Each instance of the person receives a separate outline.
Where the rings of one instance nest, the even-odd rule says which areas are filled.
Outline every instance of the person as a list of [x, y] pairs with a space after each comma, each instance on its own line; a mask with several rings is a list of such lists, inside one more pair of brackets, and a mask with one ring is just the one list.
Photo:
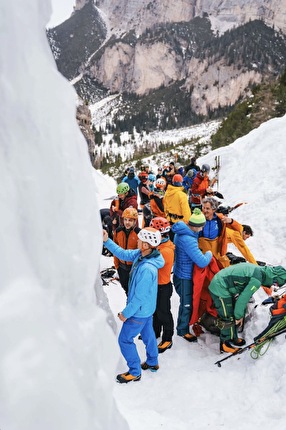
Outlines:
[[166, 180], [166, 187], [167, 189], [168, 185], [172, 183], [173, 176], [175, 175], [175, 163], [172, 161], [171, 161], [168, 166], [165, 167], [163, 171], [163, 176]]
[[193, 182], [194, 179], [197, 173], [194, 169], [189, 169], [185, 176], [183, 178], [183, 183], [182, 183], [188, 195], [191, 191], [192, 186]]
[[199, 235], [199, 247], [204, 252], [208, 250], [211, 250], [220, 268], [229, 267], [230, 262], [226, 254], [227, 252], [227, 236], [226, 227], [239, 232], [241, 228], [241, 224], [228, 216], [221, 213], [216, 213], [219, 203], [214, 197], [205, 197], [202, 202], [202, 211], [204, 214], [206, 219], [206, 223]]
[[212, 252], [208, 250], [205, 254], [198, 248], [198, 236], [206, 222], [205, 217], [200, 209], [196, 208], [186, 224], [182, 221], [177, 222], [171, 227], [174, 233], [175, 255], [175, 259], [173, 271], [173, 281], [175, 289], [180, 298], [180, 302], [179, 307], [176, 330], [178, 335], [190, 342], [195, 342], [198, 338], [189, 332], [189, 323], [192, 312], [193, 290], [192, 274], [193, 270], [193, 264], [195, 263], [201, 268], [205, 267], [210, 263], [212, 256]]
[[151, 191], [155, 190], [154, 189], [154, 184], [156, 180], [156, 175], [152, 173], [149, 173], [148, 177], [147, 186], [148, 184], [148, 189]]
[[132, 207], [138, 209], [137, 196], [134, 190], [130, 188], [128, 184], [124, 182], [118, 184], [116, 189], [117, 197], [112, 200], [110, 207], [110, 217], [112, 218], [113, 228], [114, 231], [119, 225], [123, 225], [123, 221], [122, 214], [124, 210], [128, 207]]
[[230, 353], [238, 351], [241, 346], [245, 345], [245, 340], [238, 337], [237, 329], [242, 326], [247, 304], [254, 293], [262, 286], [270, 288], [274, 283], [281, 287], [286, 281], [286, 269], [281, 266], [259, 266], [247, 262], [225, 268], [219, 271], [210, 282], [209, 289], [214, 305], [217, 309], [218, 317], [226, 324], [220, 331], [220, 351]]
[[139, 185], [140, 207], [142, 210], [143, 216], [142, 223], [142, 227], [146, 227], [149, 226], [150, 222], [152, 216], [150, 206], [150, 198], [149, 198], [151, 191], [149, 184], [152, 184], [149, 180], [149, 174], [146, 173], [148, 172], [143, 171], [139, 173], [140, 184]]
[[256, 260], [249, 249], [245, 242], [249, 237], [253, 236], [253, 232], [252, 228], [248, 225], [241, 225], [241, 226], [239, 231], [231, 229], [227, 227], [226, 231], [227, 237], [227, 241], [228, 243], [232, 243], [238, 249], [245, 259], [247, 261], [253, 264], [257, 264]]
[[200, 167], [197, 164], [197, 162], [196, 157], [192, 157], [190, 160], [190, 162], [186, 167], [185, 165], [184, 171], [186, 175], [187, 173], [190, 169], [194, 169], [196, 172], [200, 171]]
[[164, 199], [166, 183], [165, 179], [163, 177], [159, 178], [155, 181], [155, 187], [153, 192], [149, 193], [150, 205], [151, 215], [153, 218], [156, 217], [161, 217], [165, 218], [164, 205]]
[[161, 178], [163, 175], [163, 168], [159, 166], [158, 166], [157, 170], [156, 179]]
[[153, 318], [153, 326], [156, 338], [160, 337], [162, 332], [162, 337], [161, 341], [158, 345], [158, 352], [161, 354], [172, 347], [172, 339], [174, 332], [174, 322], [171, 310], [171, 298], [173, 290], [173, 286], [171, 280], [171, 273], [174, 261], [174, 250], [175, 246], [169, 237], [169, 232], [171, 227], [169, 222], [163, 217], [155, 217], [151, 220], [150, 227], [154, 228], [160, 232], [161, 236], [161, 242], [158, 249], [163, 257], [165, 262], [164, 266], [158, 270], [158, 291], [156, 309]]
[[191, 189], [191, 208], [197, 207], [202, 208], [202, 199], [209, 193], [213, 193], [212, 185], [214, 184], [215, 179], [211, 182], [209, 176], [210, 170], [210, 166], [207, 164], [203, 164], [200, 170], [196, 175], [193, 181]]
[[[112, 218], [110, 217], [110, 213], [109, 208], [101, 208], [100, 211], [101, 222], [102, 226], [108, 233], [109, 238], [113, 239], [113, 229]], [[104, 255], [108, 257], [112, 256], [107, 249], [103, 246], [102, 249], [102, 255]]]
[[138, 177], [135, 173], [134, 167], [131, 166], [127, 174], [122, 180], [122, 182], [127, 182], [131, 190], [132, 188], [136, 193], [137, 196], [138, 194], [138, 188], [140, 183], [140, 179]]
[[149, 203], [149, 199], [148, 195], [150, 192], [149, 188], [148, 187], [148, 173], [144, 171], [141, 171], [138, 176], [140, 180], [140, 183], [138, 188], [139, 192], [140, 200], [140, 208], [143, 210], [145, 204], [148, 203]]
[[[103, 229], [103, 238], [104, 246], [114, 255], [121, 260], [132, 262], [132, 268], [130, 274], [127, 301], [126, 307], [122, 311], [118, 313], [118, 317], [123, 323], [118, 340], [121, 351], [128, 365], [128, 371], [117, 375], [116, 380], [120, 383], [128, 383], [132, 381], [139, 381], [141, 378], [141, 369], [155, 371], [159, 370], [158, 359], [158, 349], [152, 321], [156, 306], [158, 282], [158, 269], [164, 266], [164, 260], [157, 248], [161, 241], [161, 235], [159, 231], [151, 227], [147, 227], [140, 230], [138, 234], [138, 249], [134, 250], [124, 250], [113, 242], [108, 236], [107, 232]], [[147, 360], [140, 365], [140, 357], [133, 339], [140, 334], [146, 349]]]
[[[137, 225], [138, 213], [136, 209], [131, 207], [125, 209], [122, 214], [123, 220], [123, 226], [119, 226], [115, 231], [113, 237], [113, 241], [123, 249], [137, 249], [138, 235], [140, 229]], [[117, 271], [121, 285], [127, 296], [128, 294], [128, 288], [129, 276], [131, 268], [131, 262], [121, 260], [114, 256], [114, 265]]]
[[191, 215], [191, 211], [189, 206], [187, 194], [186, 194], [182, 185], [183, 178], [180, 174], [175, 174], [172, 180], [172, 184], [168, 185], [164, 198], [164, 209], [167, 219], [171, 225], [179, 221], [184, 221], [186, 224], [189, 220]]

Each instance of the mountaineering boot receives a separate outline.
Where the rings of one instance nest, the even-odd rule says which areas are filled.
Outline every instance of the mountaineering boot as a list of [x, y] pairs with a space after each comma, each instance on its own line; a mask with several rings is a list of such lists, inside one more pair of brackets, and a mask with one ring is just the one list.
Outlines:
[[152, 366], [147, 364], [147, 362], [145, 362], [141, 364], [141, 368], [144, 370], [145, 370], [149, 369], [151, 372], [155, 372], [159, 369], [159, 365], [156, 365]]
[[192, 334], [188, 333], [184, 335], [183, 338], [189, 342], [197, 342], [197, 337]]
[[230, 341], [226, 341], [222, 342], [221, 340], [220, 345], [220, 351], [221, 353], [225, 352], [228, 353], [232, 353], [236, 352], [240, 350], [240, 348], [236, 348], [232, 345], [231, 345]]
[[139, 381], [141, 379], [141, 375], [135, 376], [131, 375], [129, 372], [125, 372], [127, 373], [119, 374], [117, 375], [116, 380], [119, 383], [126, 383], [134, 381]]
[[163, 341], [158, 344], [158, 353], [162, 353], [166, 351], [166, 350], [171, 348], [173, 344], [172, 341], [167, 341], [163, 342]]
[[231, 344], [236, 345], [234, 346], [238, 346], [240, 347], [245, 345], [246, 343], [246, 341], [242, 338], [235, 338], [237, 339], [230, 340]]

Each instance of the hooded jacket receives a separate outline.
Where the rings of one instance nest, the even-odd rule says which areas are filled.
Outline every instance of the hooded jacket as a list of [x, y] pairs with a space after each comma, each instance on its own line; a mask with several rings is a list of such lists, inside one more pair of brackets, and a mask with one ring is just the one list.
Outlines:
[[114, 255], [121, 260], [133, 262], [129, 278], [127, 304], [122, 312], [125, 318], [133, 317], [144, 318], [150, 317], [154, 312], [156, 308], [158, 281], [158, 269], [164, 266], [165, 261], [160, 253], [157, 249], [153, 249], [149, 255], [142, 257], [140, 250], [125, 250], [118, 246], [109, 238], [103, 245]]
[[255, 259], [245, 242], [242, 236], [243, 227], [242, 225], [240, 231], [237, 231], [230, 228], [226, 224], [226, 231], [227, 239], [228, 243], [233, 243], [236, 248], [238, 249], [245, 259], [247, 261], [253, 264], [257, 264], [256, 260]]
[[198, 233], [192, 231], [184, 222], [180, 221], [172, 225], [172, 230], [175, 234], [174, 240], [175, 248], [175, 258], [174, 267], [173, 271], [176, 276], [181, 279], [192, 279], [193, 265], [195, 263], [202, 268], [208, 265], [212, 257], [212, 253], [208, 250], [204, 255], [198, 246]]
[[259, 289], [261, 285], [268, 287], [273, 286], [274, 277], [273, 268], [266, 266], [261, 267], [250, 263], [241, 263], [236, 265], [228, 267], [219, 271], [213, 278], [209, 286], [209, 291], [214, 295], [223, 298], [233, 298], [238, 295], [234, 308], [234, 317], [238, 320], [244, 317], [247, 304], [254, 293]]
[[188, 201], [188, 197], [184, 190], [184, 186], [174, 186], [169, 184], [166, 191], [164, 198], [164, 208], [167, 220], [173, 223], [180, 221], [188, 222], [191, 215], [190, 207]]

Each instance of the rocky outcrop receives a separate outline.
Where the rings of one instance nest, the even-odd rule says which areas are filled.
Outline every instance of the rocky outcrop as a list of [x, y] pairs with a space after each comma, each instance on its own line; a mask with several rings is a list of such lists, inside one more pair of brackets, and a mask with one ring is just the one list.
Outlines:
[[[159, 23], [190, 21], [192, 19], [197, 16], [203, 17], [206, 13], [211, 20], [213, 29], [217, 30], [221, 33], [236, 26], [244, 24], [250, 20], [262, 19], [270, 26], [274, 25], [278, 29], [286, 33], [286, 0], [225, 0], [221, 1], [215, 0], [162, 0], [158, 1], [142, 0], [120, 0], [120, 6], [118, 0], [96, 0], [95, 4], [99, 8], [108, 16], [110, 22], [110, 26], [115, 34], [121, 34], [131, 29], [135, 29], [137, 34], [141, 34], [147, 27], [151, 27]], [[77, 3], [81, 3], [85, 0], [77, 0]]]
[[[70, 79], [75, 78], [77, 92], [83, 98], [94, 101], [99, 99], [96, 91], [112, 94], [127, 94], [142, 99], [152, 93], [167, 88], [171, 97], [168, 108], [166, 101], [155, 97], [144, 111], [154, 107], [154, 116], [158, 117], [157, 112], [168, 109], [172, 112], [172, 104], [178, 106], [180, 97], [184, 97], [184, 109], [188, 109], [198, 116], [206, 116], [211, 112], [233, 106], [237, 101], [249, 93], [251, 86], [260, 82], [266, 78], [275, 78], [285, 66], [286, 58], [286, 39], [280, 35], [286, 34], [286, 0], [182, 0], [119, 0], [77, 0], [73, 17], [57, 28], [52, 36], [55, 43], [59, 70]], [[137, 111], [138, 116], [142, 114], [141, 106]], [[274, 31], [280, 30], [280, 34]]]
[[88, 151], [90, 156], [91, 162], [93, 165], [95, 158], [95, 139], [92, 127], [91, 113], [89, 108], [88, 105], [81, 100], [79, 98], [76, 113], [76, 118], [80, 129], [84, 136], [88, 146]]

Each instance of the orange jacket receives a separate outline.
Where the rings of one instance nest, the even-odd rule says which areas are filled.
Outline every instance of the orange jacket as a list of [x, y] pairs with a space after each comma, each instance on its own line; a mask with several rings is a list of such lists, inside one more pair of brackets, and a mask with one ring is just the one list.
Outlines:
[[236, 231], [232, 229], [230, 229], [227, 224], [227, 226], [226, 231], [228, 243], [233, 243], [247, 261], [253, 264], [257, 264], [257, 263], [254, 257], [245, 243], [242, 236], [243, 226], [241, 225], [240, 231]]
[[166, 217], [164, 210], [164, 198], [157, 196], [152, 193], [149, 194], [150, 200], [150, 207], [152, 214], [153, 217]]
[[165, 265], [161, 268], [158, 271], [158, 285], [164, 285], [170, 283], [171, 273], [174, 261], [174, 254], [175, 246], [172, 241], [169, 239], [167, 241], [161, 242], [161, 243], [158, 247], [158, 249], [163, 257], [165, 261]]
[[[137, 249], [137, 244], [138, 238], [137, 236], [140, 230], [140, 228], [136, 227], [133, 229], [128, 233], [125, 227], [123, 226], [119, 226], [115, 231], [113, 235], [113, 241], [117, 244], [124, 249]], [[120, 262], [127, 265], [132, 265], [132, 262], [128, 261], [119, 260], [118, 258], [114, 256], [114, 265], [116, 269], [118, 269]]]

